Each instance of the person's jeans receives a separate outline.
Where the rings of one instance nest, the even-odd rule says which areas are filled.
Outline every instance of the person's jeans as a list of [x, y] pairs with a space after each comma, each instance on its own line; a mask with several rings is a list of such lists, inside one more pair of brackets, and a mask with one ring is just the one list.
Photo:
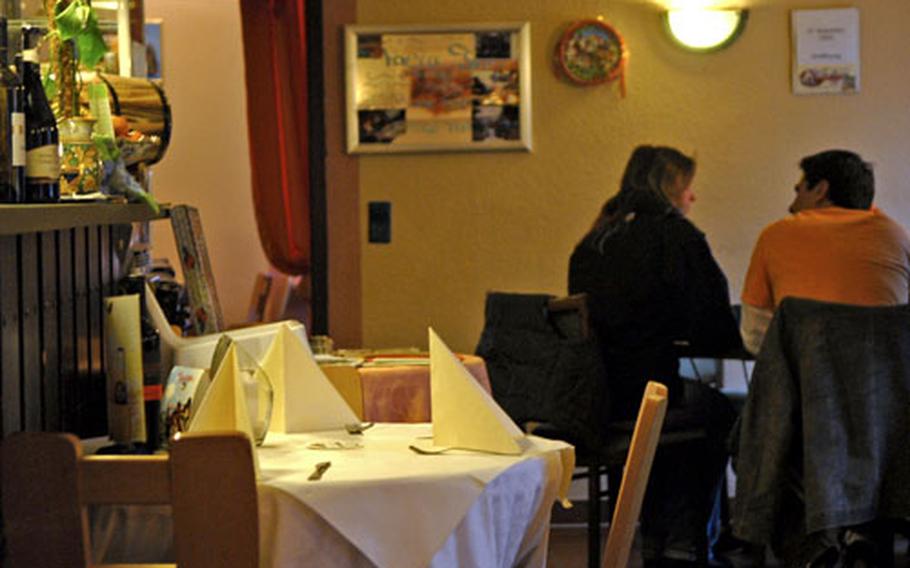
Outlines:
[[709, 561], [715, 560], [714, 548], [720, 539], [723, 527], [722, 508], [722, 502], [724, 494], [722, 490], [722, 486], [725, 481], [723, 474], [714, 492], [713, 503], [707, 525], [707, 553]]

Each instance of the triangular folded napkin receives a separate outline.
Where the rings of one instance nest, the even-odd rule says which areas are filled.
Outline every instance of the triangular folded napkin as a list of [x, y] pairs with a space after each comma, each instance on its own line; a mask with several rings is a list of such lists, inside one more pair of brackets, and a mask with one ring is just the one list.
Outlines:
[[231, 345], [217, 371], [189, 425], [189, 431], [196, 432], [235, 430], [245, 433], [253, 440], [252, 427], [240, 373], [237, 350], [236, 345]]
[[274, 404], [269, 430], [278, 433], [295, 433], [343, 428], [346, 424], [359, 423], [359, 419], [319, 367], [308, 346], [285, 324], [278, 332], [260, 364], [273, 382]]
[[[231, 430], [243, 432], [253, 445], [255, 439], [253, 435], [249, 412], [238, 362], [237, 346], [232, 344], [227, 351], [190, 422], [188, 432], [210, 432]], [[258, 457], [254, 450], [254, 465], [258, 473]]]
[[431, 388], [431, 406], [434, 446], [484, 451], [495, 453], [517, 455], [523, 452], [525, 437], [518, 427], [476, 380], [434, 331], [429, 328], [429, 339]]

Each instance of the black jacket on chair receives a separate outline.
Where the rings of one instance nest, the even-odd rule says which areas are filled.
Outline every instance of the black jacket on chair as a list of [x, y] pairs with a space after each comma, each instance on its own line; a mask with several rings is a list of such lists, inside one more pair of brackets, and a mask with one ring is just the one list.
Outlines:
[[590, 448], [600, 447], [609, 408], [601, 355], [595, 341], [561, 329], [548, 316], [549, 295], [491, 292], [486, 296], [485, 327], [475, 352], [485, 360], [490, 378], [494, 399], [516, 423], [521, 424], [531, 421], [547, 423], [572, 443]]

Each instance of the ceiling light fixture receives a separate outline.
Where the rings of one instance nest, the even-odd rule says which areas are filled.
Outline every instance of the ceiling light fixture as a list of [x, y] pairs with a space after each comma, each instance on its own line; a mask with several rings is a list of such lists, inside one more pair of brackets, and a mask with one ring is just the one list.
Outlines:
[[671, 38], [682, 47], [688, 50], [699, 52], [707, 52], [719, 50], [731, 44], [742, 32], [745, 27], [748, 16], [748, 10], [728, 9], [689, 9], [668, 10], [664, 15], [664, 22]]

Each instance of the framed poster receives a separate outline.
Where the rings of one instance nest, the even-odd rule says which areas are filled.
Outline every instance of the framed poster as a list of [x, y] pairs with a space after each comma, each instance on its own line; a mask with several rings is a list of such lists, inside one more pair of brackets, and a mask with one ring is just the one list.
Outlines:
[[162, 79], [162, 20], [158, 19], [149, 19], [144, 23], [145, 51], [147, 73], [146, 76], [150, 79]]
[[831, 94], [860, 92], [860, 61], [859, 10], [855, 8], [833, 9], [792, 10], [791, 15], [792, 41], [793, 48], [792, 81], [794, 94]]
[[347, 150], [352, 153], [509, 150], [531, 150], [530, 48], [528, 23], [484, 23], [475, 24], [427, 26], [346, 26]]

